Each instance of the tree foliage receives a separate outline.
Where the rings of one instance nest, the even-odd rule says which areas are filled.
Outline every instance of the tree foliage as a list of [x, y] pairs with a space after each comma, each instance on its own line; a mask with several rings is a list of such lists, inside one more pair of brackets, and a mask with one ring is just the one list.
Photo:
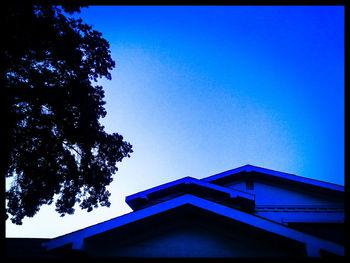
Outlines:
[[112, 181], [112, 176], [117, 170], [116, 164], [132, 152], [132, 146], [117, 133], [109, 134], [104, 131], [104, 127], [99, 123], [99, 119], [106, 116], [103, 87], [96, 84], [97, 79], [104, 77], [111, 79], [110, 71], [115, 65], [110, 54], [109, 45], [100, 32], [94, 30], [80, 19], [74, 19], [63, 12], [71, 14], [81, 9], [77, 7], [67, 7], [24, 5], [4, 5], [1, 18], [5, 32], [1, 54], [1, 82], [3, 89], [3, 113], [7, 118], [4, 136], [5, 165], [3, 171], [7, 178], [13, 178], [13, 183], [6, 193], [7, 205], [7, 218], [11, 215], [11, 222], [21, 225], [23, 217], [33, 217], [43, 204], [51, 204], [55, 198], [56, 211], [62, 215], [74, 213], [74, 205], [79, 204], [81, 208], [89, 211], [99, 206], [110, 206], [109, 198], [110, 194], [106, 188]]

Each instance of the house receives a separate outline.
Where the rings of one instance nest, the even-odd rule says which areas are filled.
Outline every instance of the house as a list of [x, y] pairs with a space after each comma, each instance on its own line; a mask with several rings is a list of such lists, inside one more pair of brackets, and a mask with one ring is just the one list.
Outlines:
[[249, 165], [240, 167], [201, 179], [185, 177], [126, 197], [126, 202], [134, 211], [92, 226], [48, 240], [42, 243], [48, 254], [57, 256], [74, 255], [96, 257], [294, 257], [317, 257], [344, 256], [344, 190], [343, 186]]

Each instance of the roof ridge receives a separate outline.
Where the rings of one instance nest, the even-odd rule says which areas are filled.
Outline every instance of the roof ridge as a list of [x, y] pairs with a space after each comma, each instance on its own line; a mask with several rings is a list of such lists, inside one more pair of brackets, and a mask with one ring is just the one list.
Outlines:
[[337, 184], [316, 179], [310, 178], [289, 173], [283, 172], [262, 167], [261, 167], [248, 164], [229, 170], [209, 176], [201, 179], [201, 180], [209, 182], [229, 176], [243, 171], [250, 172], [252, 171], [264, 173], [270, 175], [279, 177], [284, 179], [298, 181], [303, 183], [312, 184], [321, 187], [339, 191], [344, 191], [344, 186]]

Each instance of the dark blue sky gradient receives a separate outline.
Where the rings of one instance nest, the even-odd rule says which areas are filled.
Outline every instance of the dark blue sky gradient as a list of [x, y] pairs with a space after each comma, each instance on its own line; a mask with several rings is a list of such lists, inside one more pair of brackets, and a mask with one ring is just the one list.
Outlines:
[[[125, 196], [164, 183], [187, 176], [201, 178], [244, 165], [249, 164], [343, 185], [344, 181], [344, 6], [272, 6], [164, 7], [95, 6], [82, 9], [81, 18], [97, 30], [110, 42], [112, 58], [117, 62], [112, 74], [112, 81], [102, 80], [98, 82], [103, 85], [106, 93], [107, 117], [101, 120], [108, 132], [118, 132], [134, 146], [134, 154], [120, 164], [114, 181], [109, 188], [111, 194], [112, 208], [99, 208], [90, 213], [77, 211], [75, 215], [61, 219], [52, 207], [43, 208], [35, 218], [26, 220], [22, 227], [8, 226], [6, 236], [54, 237], [131, 211], [124, 202]], [[38, 227], [38, 220], [50, 220], [56, 227]]]
[[[197, 140], [203, 138], [202, 147], [207, 148], [205, 144], [215, 147], [218, 158], [230, 148], [235, 148], [236, 144], [228, 138], [220, 138], [220, 130], [241, 130], [248, 124], [251, 128], [251, 133], [246, 140], [253, 144], [265, 138], [254, 135], [253, 127], [256, 121], [266, 122], [263, 126], [269, 126], [269, 120], [279, 127], [274, 131], [266, 131], [267, 139], [276, 144], [278, 139], [285, 139], [294, 145], [295, 151], [288, 157], [298, 159], [294, 166], [280, 169], [341, 184], [343, 183], [344, 165], [343, 153], [344, 139], [344, 24], [343, 7], [309, 7], [305, 6], [259, 7], [225, 7], [95, 7], [84, 10], [82, 15], [92, 24], [110, 41], [113, 55], [117, 63], [114, 81], [121, 76], [116, 72], [124, 70], [121, 63], [139, 65], [134, 81], [142, 82], [143, 74], [151, 73], [157, 81], [151, 81], [152, 88], [145, 83], [136, 92], [141, 101], [143, 109], [147, 109], [154, 116], [143, 116], [146, 123], [149, 119], [163, 121], [182, 132], [184, 128], [196, 132]], [[134, 89], [129, 86], [115, 86], [111, 92], [116, 93]], [[288, 133], [285, 138], [269, 135], [277, 130]], [[268, 152], [272, 155], [288, 154], [287, 148], [277, 153]], [[261, 162], [253, 157], [245, 161], [254, 164]], [[265, 155], [265, 149], [260, 149], [261, 155]], [[195, 155], [202, 155], [199, 148]], [[267, 120], [261, 120], [261, 114], [265, 116]], [[181, 154], [186, 155], [186, 147]], [[236, 163], [232, 158], [232, 168]], [[262, 127], [256, 122], [257, 129]], [[107, 103], [112, 101], [107, 98]], [[221, 169], [231, 168], [226, 166]], [[275, 163], [271, 168], [279, 164]]]

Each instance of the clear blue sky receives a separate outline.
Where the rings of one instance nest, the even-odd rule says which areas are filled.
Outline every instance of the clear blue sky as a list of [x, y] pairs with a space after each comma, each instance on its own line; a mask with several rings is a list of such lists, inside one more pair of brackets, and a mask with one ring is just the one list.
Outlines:
[[344, 185], [344, 6], [281, 6], [161, 7], [93, 6], [82, 10], [80, 15], [86, 23], [94, 26], [110, 42], [112, 58], [117, 62], [112, 74], [112, 81], [104, 80], [99, 81], [105, 87], [107, 116], [101, 121], [108, 132], [118, 132], [134, 146], [134, 153], [122, 162], [109, 189], [112, 194], [110, 208], [98, 208], [89, 213], [77, 209], [75, 215], [68, 215], [62, 218], [54, 211], [54, 206], [44, 206], [34, 218], [25, 219], [22, 227], [6, 222], [6, 236], [11, 237], [54, 237], [130, 212], [125, 202], [125, 196], [186, 176], [201, 178], [244, 165], [249, 164], [311, 178]]

